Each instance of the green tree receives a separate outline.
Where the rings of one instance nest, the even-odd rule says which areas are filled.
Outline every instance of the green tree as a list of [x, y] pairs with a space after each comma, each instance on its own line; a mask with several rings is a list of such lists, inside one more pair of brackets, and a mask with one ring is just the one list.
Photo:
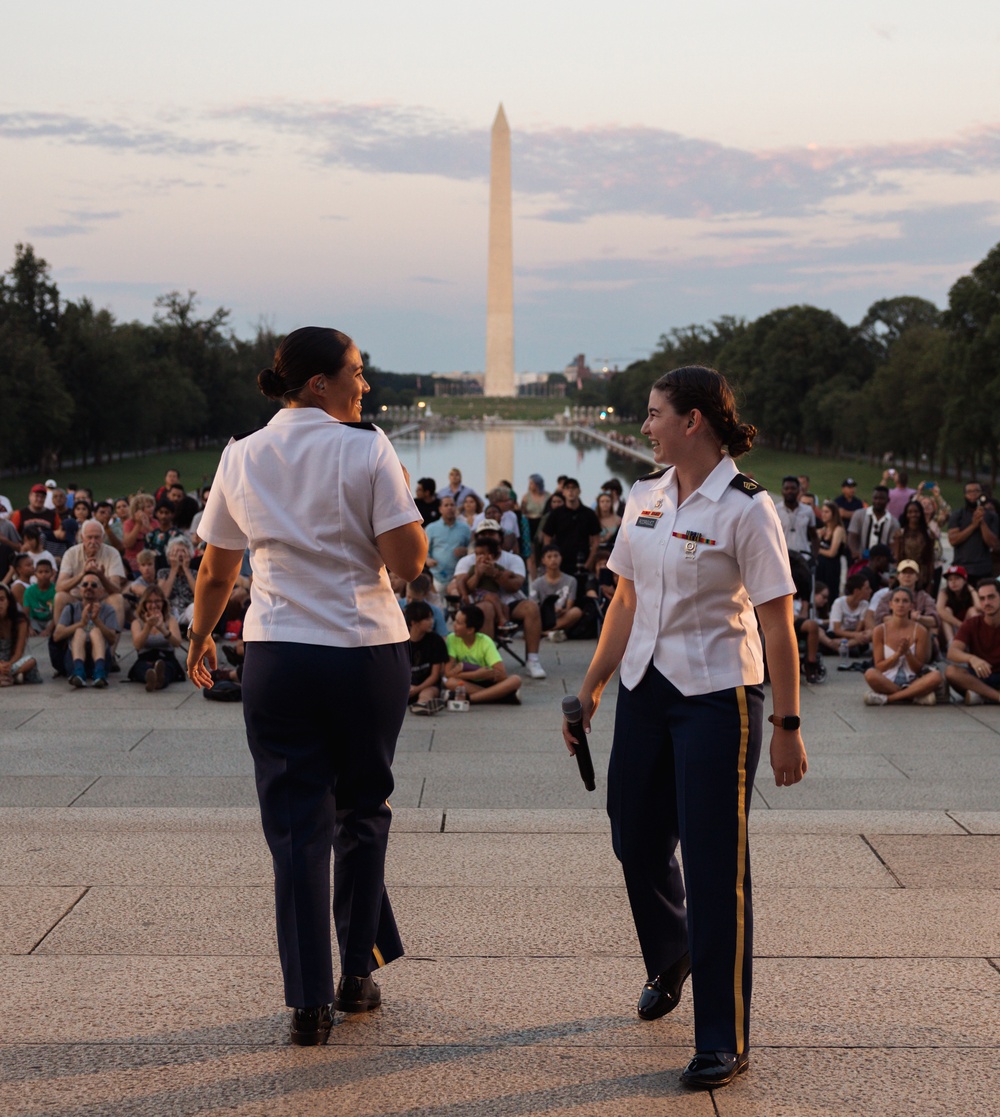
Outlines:
[[988, 463], [994, 485], [1000, 470], [1000, 318], [1000, 247], [998, 243], [970, 273], [959, 279], [950, 290], [948, 310], [944, 313], [944, 323], [949, 335], [950, 374], [945, 395], [944, 420], [945, 445], [959, 465], [959, 472]]
[[0, 279], [0, 324], [11, 324], [16, 328], [36, 337], [47, 345], [54, 346], [59, 325], [59, 295], [57, 287], [51, 280], [49, 265], [44, 259], [36, 257], [32, 246], [19, 243], [15, 246], [15, 260], [13, 265]]

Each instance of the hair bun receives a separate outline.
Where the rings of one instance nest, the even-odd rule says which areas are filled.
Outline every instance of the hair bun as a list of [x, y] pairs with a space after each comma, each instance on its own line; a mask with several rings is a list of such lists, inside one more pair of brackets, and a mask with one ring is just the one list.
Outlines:
[[284, 385], [282, 379], [273, 368], [266, 368], [259, 373], [257, 378], [259, 389], [267, 398], [274, 399], [280, 399], [284, 393]]

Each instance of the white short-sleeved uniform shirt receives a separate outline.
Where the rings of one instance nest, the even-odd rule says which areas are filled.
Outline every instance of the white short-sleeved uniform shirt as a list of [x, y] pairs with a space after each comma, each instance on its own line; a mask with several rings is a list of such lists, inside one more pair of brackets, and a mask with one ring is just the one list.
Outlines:
[[233, 550], [250, 549], [254, 579], [251, 605], [245, 623], [244, 638], [251, 641], [284, 641], [340, 647], [371, 646], [408, 640], [408, 628], [394, 596], [375, 539], [379, 535], [412, 522], [422, 522], [395, 451], [380, 428], [343, 424], [318, 408], [283, 408], [259, 431], [229, 443], [223, 454], [199, 528], [199, 536], [214, 546]]
[[635, 583], [636, 613], [619, 673], [623, 684], [632, 690], [642, 679], [650, 663], [687, 697], [763, 682], [763, 657], [753, 606], [794, 593], [786, 545], [773, 502], [754, 482], [744, 483], [733, 460], [727, 455], [680, 508], [674, 467], [634, 484], [609, 563], [611, 570]]
[[[497, 566], [522, 578], [521, 588], [516, 591], [500, 593], [499, 598], [502, 604], [511, 604], [521, 601], [526, 597], [523, 580], [526, 576], [526, 566], [523, 559], [513, 553], [502, 551], [495, 561]], [[460, 559], [455, 568], [455, 576], [466, 575], [472, 571], [475, 565], [475, 535], [469, 542], [470, 553]]]

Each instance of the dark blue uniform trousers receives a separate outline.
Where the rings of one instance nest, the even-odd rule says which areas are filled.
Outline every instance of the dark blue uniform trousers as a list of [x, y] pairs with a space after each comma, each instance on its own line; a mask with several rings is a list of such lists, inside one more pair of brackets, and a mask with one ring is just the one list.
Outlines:
[[248, 642], [242, 681], [244, 714], [250, 751], [253, 755], [263, 830], [273, 858], [278, 943], [287, 1005], [306, 1008], [333, 1001], [334, 991], [331, 951], [330, 855], [334, 857], [333, 906], [342, 973], [360, 977], [404, 954], [384, 883], [384, 861], [391, 816], [388, 798], [393, 788], [391, 765], [407, 702], [411, 666], [406, 642], [352, 649], [283, 642]]
[[[687, 698], [651, 665], [634, 691], [620, 684], [609, 774], [608, 806], [615, 854], [622, 863], [630, 904], [648, 976], [651, 980], [689, 950], [691, 955], [696, 1050], [741, 1053], [748, 1048], [752, 968], [752, 911], [747, 815], [762, 739], [763, 687], [753, 685]], [[683, 879], [676, 854], [679, 841], [683, 862]]]

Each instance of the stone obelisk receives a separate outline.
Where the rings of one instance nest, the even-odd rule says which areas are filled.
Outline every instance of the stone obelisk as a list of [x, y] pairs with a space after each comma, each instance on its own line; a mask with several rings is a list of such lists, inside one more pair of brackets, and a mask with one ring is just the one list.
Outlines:
[[516, 395], [514, 367], [513, 312], [513, 272], [510, 129], [501, 103], [496, 114], [491, 133], [491, 160], [488, 261], [485, 395], [489, 397], [512, 397]]

